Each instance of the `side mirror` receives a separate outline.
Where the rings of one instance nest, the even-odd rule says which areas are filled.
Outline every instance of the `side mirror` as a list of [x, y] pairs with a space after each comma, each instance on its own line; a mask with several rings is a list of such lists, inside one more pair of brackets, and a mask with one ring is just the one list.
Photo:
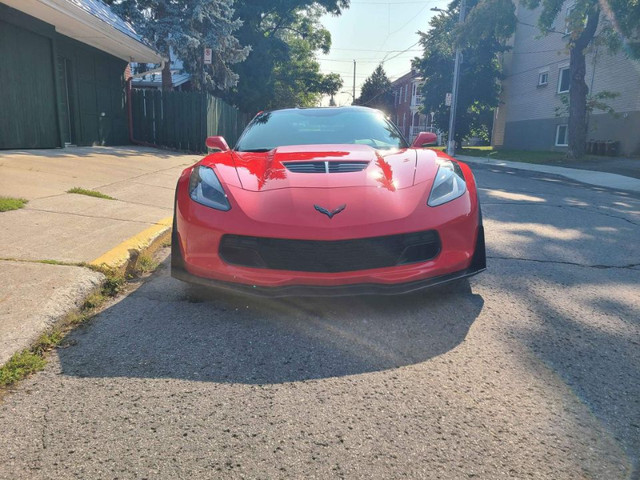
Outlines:
[[437, 134], [430, 132], [420, 132], [413, 142], [411, 146], [414, 148], [422, 148], [426, 144], [435, 144], [437, 141]]
[[213, 150], [226, 151], [230, 150], [223, 136], [211, 136], [207, 138], [205, 143], [207, 148]]

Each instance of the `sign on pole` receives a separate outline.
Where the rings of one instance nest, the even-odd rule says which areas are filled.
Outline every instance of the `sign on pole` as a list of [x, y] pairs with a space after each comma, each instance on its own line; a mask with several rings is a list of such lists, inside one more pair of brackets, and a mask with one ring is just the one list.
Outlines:
[[452, 102], [452, 93], [446, 93], [445, 101], [445, 105], [447, 106], [451, 106]]
[[204, 64], [208, 65], [212, 64], [212, 49], [210, 48], [205, 48], [204, 51]]

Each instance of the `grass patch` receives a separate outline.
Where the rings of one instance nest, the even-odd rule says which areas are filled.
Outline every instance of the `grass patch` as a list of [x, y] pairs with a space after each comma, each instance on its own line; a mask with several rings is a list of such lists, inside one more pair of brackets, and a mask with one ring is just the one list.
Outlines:
[[0, 387], [6, 387], [37, 371], [41, 370], [46, 364], [46, 360], [39, 354], [29, 351], [23, 351], [13, 355], [4, 366], [0, 367]]
[[506, 150], [495, 150], [491, 147], [464, 147], [456, 151], [457, 154], [478, 157], [482, 157], [499, 160], [507, 160], [526, 163], [547, 164], [566, 164], [570, 163], [566, 156], [566, 152], [542, 151]]
[[46, 352], [59, 345], [62, 341], [66, 333], [60, 328], [55, 328], [50, 331], [43, 334], [37, 340], [32, 348], [32, 353], [38, 354], [42, 356]]
[[93, 190], [86, 189], [78, 187], [73, 187], [65, 193], [78, 194], [99, 198], [111, 200], [115, 200], [115, 198], [97, 191]]
[[0, 196], [0, 212], [4, 212], [18, 209], [23, 208], [28, 201], [22, 198], [16, 198]]
[[124, 288], [126, 282], [123, 274], [117, 271], [101, 268], [93, 268], [104, 274], [106, 278], [100, 289], [87, 297], [79, 310], [69, 313], [55, 326], [41, 335], [31, 347], [15, 354], [0, 368], [0, 388], [5, 388], [44, 368], [47, 362], [45, 356], [47, 352], [60, 345], [71, 330], [75, 327], [85, 323], [94, 316], [106, 301], [120, 293]]

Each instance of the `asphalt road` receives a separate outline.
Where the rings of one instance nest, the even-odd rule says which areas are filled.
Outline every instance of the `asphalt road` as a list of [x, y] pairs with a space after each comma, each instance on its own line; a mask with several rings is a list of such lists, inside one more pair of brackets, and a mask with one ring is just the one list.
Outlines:
[[550, 178], [497, 168], [475, 167], [481, 190], [489, 256], [489, 270], [471, 280], [471, 291], [452, 293], [440, 290], [397, 297], [262, 300], [216, 294], [204, 295], [170, 278], [166, 266], [107, 309], [87, 327], [74, 332], [67, 347], [54, 354], [46, 370], [23, 382], [0, 403], [0, 478], [150, 478], [427, 478], [640, 479], [640, 198]]

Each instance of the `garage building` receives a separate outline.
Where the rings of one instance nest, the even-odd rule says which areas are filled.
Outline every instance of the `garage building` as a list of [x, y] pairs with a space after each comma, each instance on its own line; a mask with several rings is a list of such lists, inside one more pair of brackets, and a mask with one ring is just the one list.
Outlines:
[[68, 145], [116, 145], [128, 143], [128, 123], [125, 86], [125, 70], [129, 62], [162, 63], [162, 56], [145, 42], [132, 28], [99, 0], [0, 0], [0, 149], [53, 148]]

